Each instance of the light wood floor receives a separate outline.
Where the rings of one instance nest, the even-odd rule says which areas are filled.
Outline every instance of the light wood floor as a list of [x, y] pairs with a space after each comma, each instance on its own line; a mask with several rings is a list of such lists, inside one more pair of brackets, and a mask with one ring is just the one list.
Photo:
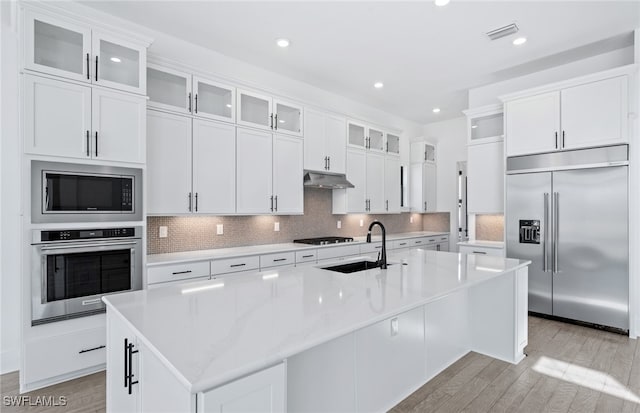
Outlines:
[[[579, 413], [598, 412], [608, 413], [627, 412], [640, 413], [640, 347], [637, 340], [606, 332], [534, 317], [529, 317], [529, 344], [526, 351], [529, 356], [516, 366], [471, 352], [441, 373], [394, 408], [393, 413], [420, 412], [571, 412]], [[9, 407], [4, 405], [5, 396], [18, 396], [18, 373], [11, 373], [0, 376], [1, 412], [105, 412], [105, 374], [99, 373], [26, 394], [34, 400], [37, 396], [65, 396], [68, 402], [66, 407]]]

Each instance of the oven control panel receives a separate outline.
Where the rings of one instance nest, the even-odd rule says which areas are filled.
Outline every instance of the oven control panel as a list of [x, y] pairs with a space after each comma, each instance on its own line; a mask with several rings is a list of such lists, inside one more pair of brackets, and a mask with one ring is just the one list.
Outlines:
[[97, 239], [120, 238], [131, 238], [136, 236], [136, 228], [131, 227], [119, 228], [89, 229], [67, 230], [40, 231], [40, 242], [55, 241], [69, 241], [74, 240]]

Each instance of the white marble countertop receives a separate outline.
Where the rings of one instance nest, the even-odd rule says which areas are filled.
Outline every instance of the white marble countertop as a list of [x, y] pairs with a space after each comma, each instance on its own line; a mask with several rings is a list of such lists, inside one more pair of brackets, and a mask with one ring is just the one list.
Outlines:
[[458, 242], [457, 245], [468, 246], [483, 247], [488, 248], [503, 249], [505, 245], [504, 242], [500, 241], [491, 241], [479, 240], [475, 240], [473, 241], [468, 241]]
[[230, 276], [208, 281], [194, 282], [103, 297], [109, 312], [119, 314], [134, 330], [140, 339], [176, 376], [187, 389], [194, 393], [213, 388], [231, 380], [275, 364], [286, 358], [343, 335], [435, 300], [440, 297], [502, 275], [517, 268], [528, 265], [528, 261], [489, 256], [470, 255], [415, 249], [389, 253], [388, 260], [391, 264], [387, 270], [374, 269], [352, 274], [332, 272], [313, 266], [303, 266], [282, 270]]
[[[291, 251], [297, 251], [322, 248], [327, 248], [365, 242], [365, 236], [360, 237], [354, 237], [354, 241], [350, 243], [333, 244], [320, 246], [294, 243], [284, 243], [214, 249], [147, 255], [147, 267], [196, 261], [228, 258]], [[431, 236], [449, 235], [449, 232], [437, 232], [422, 231], [415, 232], [391, 234], [387, 235], [387, 240], [404, 239]], [[382, 240], [379, 234], [379, 229], [376, 228], [371, 240], [376, 241]]]

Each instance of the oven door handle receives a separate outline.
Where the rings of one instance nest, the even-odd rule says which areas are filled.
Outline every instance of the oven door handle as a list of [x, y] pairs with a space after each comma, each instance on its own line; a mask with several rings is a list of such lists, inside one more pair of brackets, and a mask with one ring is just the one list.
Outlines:
[[[44, 246], [40, 247], [40, 251], [64, 251], [76, 249], [82, 249], [99, 247], [122, 247], [135, 245], [138, 243], [134, 241], [130, 242], [121, 242], [103, 243], [81, 244], [68, 245], [62, 246], [58, 245], [54, 246]], [[110, 248], [108, 249], [114, 249]]]

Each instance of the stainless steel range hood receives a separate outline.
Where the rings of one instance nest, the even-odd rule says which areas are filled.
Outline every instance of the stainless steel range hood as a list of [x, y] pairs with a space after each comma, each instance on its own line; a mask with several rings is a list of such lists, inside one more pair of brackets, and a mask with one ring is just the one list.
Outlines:
[[337, 174], [324, 172], [310, 171], [304, 171], [304, 186], [318, 188], [333, 189], [354, 188], [354, 185], [347, 180], [345, 174]]

